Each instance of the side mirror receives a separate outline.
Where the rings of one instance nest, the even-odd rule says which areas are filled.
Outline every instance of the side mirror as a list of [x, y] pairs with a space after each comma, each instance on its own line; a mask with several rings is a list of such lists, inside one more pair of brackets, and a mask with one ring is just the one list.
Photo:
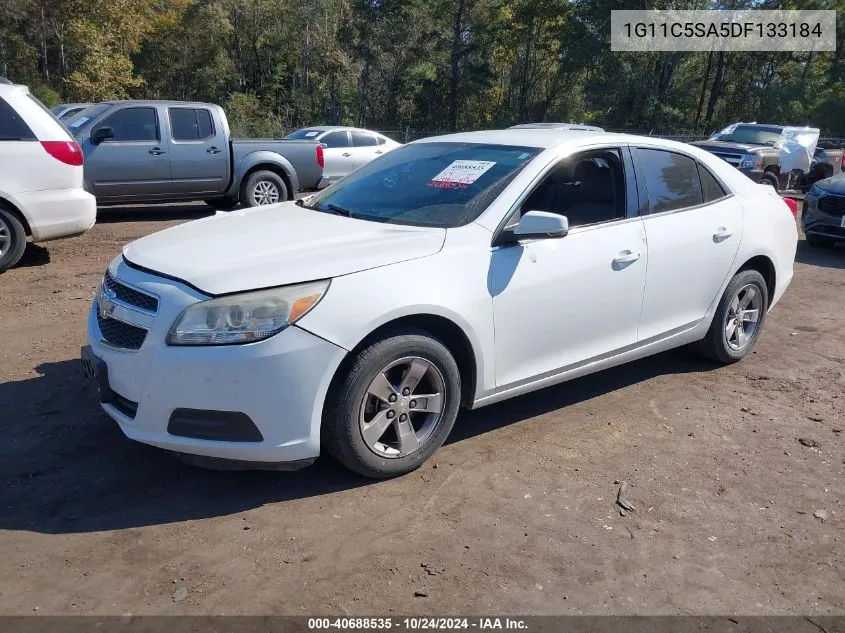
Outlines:
[[569, 225], [567, 217], [549, 212], [532, 210], [525, 213], [520, 220], [517, 226], [511, 230], [512, 235], [517, 239], [536, 239], [561, 238], [567, 235], [569, 231]]
[[114, 138], [114, 130], [110, 127], [102, 127], [97, 129], [92, 133], [91, 138], [94, 143], [98, 144], [104, 141], [104, 140]]

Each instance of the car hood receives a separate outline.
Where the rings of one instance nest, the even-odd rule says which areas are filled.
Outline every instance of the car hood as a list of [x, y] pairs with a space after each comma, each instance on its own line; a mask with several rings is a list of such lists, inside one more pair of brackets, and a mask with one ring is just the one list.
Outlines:
[[745, 153], [756, 153], [768, 151], [778, 151], [768, 146], [755, 145], [731, 142], [727, 142], [710, 140], [698, 141], [691, 143], [691, 144], [710, 152], [729, 151], [733, 151]]
[[816, 186], [825, 192], [838, 195], [845, 195], [845, 174], [842, 174], [822, 180], [815, 183]]
[[129, 263], [185, 282], [210, 295], [217, 295], [334, 277], [431, 255], [439, 252], [445, 239], [446, 229], [405, 226], [353, 219], [302, 208], [291, 202], [278, 205], [228, 213], [183, 224], [142, 238], [125, 246], [122, 254]]

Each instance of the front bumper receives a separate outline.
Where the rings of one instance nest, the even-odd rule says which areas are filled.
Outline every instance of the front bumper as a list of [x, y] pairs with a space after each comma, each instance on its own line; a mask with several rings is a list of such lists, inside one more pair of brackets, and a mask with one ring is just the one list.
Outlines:
[[737, 167], [738, 170], [749, 178], [756, 183], [760, 183], [762, 179], [763, 174], [765, 173], [764, 170], [759, 169], [755, 169], [741, 168]]
[[[805, 234], [828, 238], [839, 241], [845, 241], [845, 221], [842, 213], [820, 210], [819, 205], [819, 197], [806, 195], [802, 211], [802, 223]], [[826, 194], [822, 197], [830, 196], [833, 194]], [[841, 196], [832, 196], [838, 198], [845, 198]], [[841, 204], [845, 209], [845, 201]]]
[[[245, 345], [197, 347], [167, 346], [164, 341], [170, 326], [185, 307], [205, 297], [184, 285], [136, 270], [121, 260], [112, 263], [110, 271], [117, 280], [159, 297], [156, 315], [130, 310], [126, 305], [110, 305], [114, 317], [149, 330], [138, 350], [119, 349], [106, 341], [98, 322], [96, 300], [92, 306], [88, 320], [88, 344], [92, 353], [107, 366], [109, 396], [102, 404], [104, 411], [117, 422], [125, 435], [131, 439], [176, 452], [240, 462], [253, 462], [259, 467], [286, 462], [307, 462], [319, 456], [320, 426], [324, 399], [335, 371], [346, 354], [345, 350], [294, 326], [264, 341]], [[202, 439], [173, 433], [187, 433], [174, 424], [186, 412], [219, 413], [219, 418], [248, 419], [261, 435], [239, 437], [236, 441], [224, 439]]]

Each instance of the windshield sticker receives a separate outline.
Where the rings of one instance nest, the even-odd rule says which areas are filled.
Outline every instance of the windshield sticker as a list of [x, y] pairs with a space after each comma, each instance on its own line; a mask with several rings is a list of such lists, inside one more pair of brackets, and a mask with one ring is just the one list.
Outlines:
[[526, 152], [519, 155], [518, 158], [520, 160], [525, 160], [530, 154]]
[[441, 188], [466, 188], [473, 183], [496, 164], [496, 162], [490, 161], [460, 160], [456, 160], [432, 179], [430, 186]]
[[88, 117], [79, 117], [81, 118], [75, 120], [70, 123], [69, 123], [68, 127], [74, 129], [78, 127], [79, 127], [91, 119]]
[[314, 137], [318, 135], [319, 133], [319, 131], [310, 131], [305, 134], [305, 137], [308, 138]]

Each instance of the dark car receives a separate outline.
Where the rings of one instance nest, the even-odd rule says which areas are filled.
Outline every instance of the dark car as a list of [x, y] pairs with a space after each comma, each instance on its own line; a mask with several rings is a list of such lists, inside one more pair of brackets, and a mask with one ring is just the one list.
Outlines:
[[802, 222], [807, 241], [811, 246], [818, 247], [832, 246], [835, 242], [845, 242], [845, 173], [825, 179], [814, 184], [805, 196], [802, 214]]

